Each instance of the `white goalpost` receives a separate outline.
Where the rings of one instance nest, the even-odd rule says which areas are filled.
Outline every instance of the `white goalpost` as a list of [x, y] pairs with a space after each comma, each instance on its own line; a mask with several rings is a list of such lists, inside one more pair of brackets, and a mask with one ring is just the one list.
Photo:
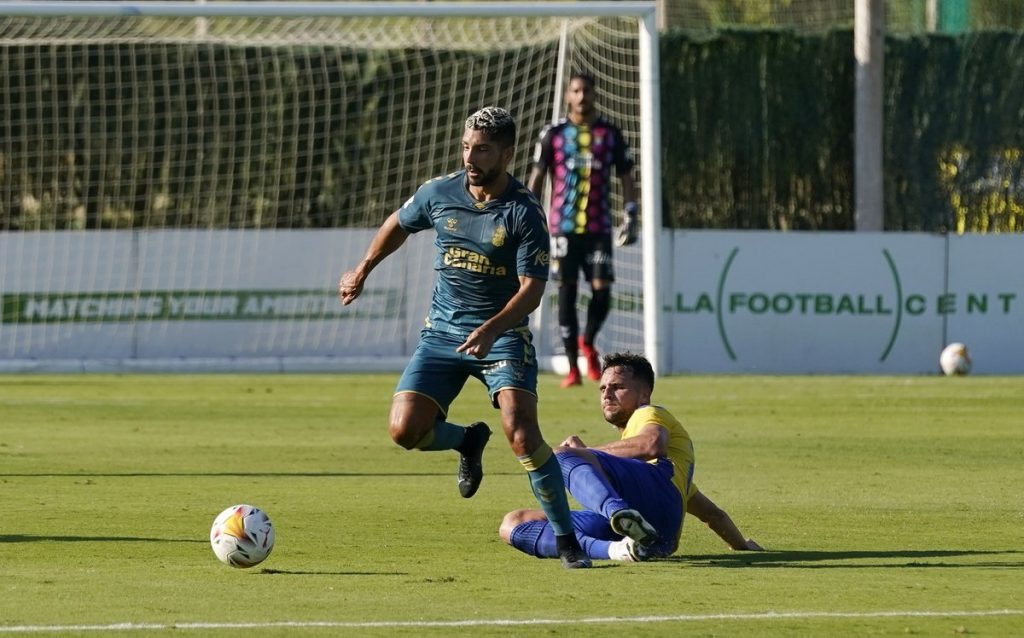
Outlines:
[[[643, 350], [659, 372], [669, 369], [661, 300], [666, 284], [658, 260], [669, 248], [661, 222], [659, 88], [656, 3], [606, 0], [584, 3], [484, 2], [208, 2], [0, 2], [0, 338], [0, 370], [399, 370], [413, 349], [432, 290], [432, 240], [419, 234], [374, 273], [363, 299], [343, 309], [334, 297], [337, 276], [358, 260], [375, 228], [425, 180], [459, 168], [458, 138], [464, 117], [484, 104], [502, 104], [516, 117], [520, 135], [513, 173], [525, 183], [537, 134], [560, 111], [565, 77], [577, 69], [597, 79], [599, 108], [622, 128], [637, 157], [643, 235], [638, 245], [617, 250], [612, 312], [597, 342], [599, 350]], [[553, 311], [556, 292], [552, 286], [533, 324], [543, 368], [552, 366], [560, 350]]]

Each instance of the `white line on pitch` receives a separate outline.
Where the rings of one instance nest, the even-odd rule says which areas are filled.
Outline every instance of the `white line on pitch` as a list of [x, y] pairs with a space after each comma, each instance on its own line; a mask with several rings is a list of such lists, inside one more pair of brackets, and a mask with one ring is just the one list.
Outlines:
[[726, 620], [825, 619], [854, 618], [858, 619], [887, 618], [1024, 616], [1024, 610], [1000, 609], [1002, 610], [927, 611], [823, 612], [806, 611], [735, 614], [709, 614], [621, 617], [597, 617], [573, 619], [509, 619], [446, 621], [290, 621], [239, 623], [227, 622], [135, 623], [60, 625], [24, 625], [0, 626], [0, 633], [66, 632], [71, 631], [87, 632], [184, 630], [193, 629], [255, 629], [278, 628], [338, 628], [347, 629], [370, 628], [449, 628], [495, 626], [534, 626], [543, 625], [649, 623], [689, 621]]

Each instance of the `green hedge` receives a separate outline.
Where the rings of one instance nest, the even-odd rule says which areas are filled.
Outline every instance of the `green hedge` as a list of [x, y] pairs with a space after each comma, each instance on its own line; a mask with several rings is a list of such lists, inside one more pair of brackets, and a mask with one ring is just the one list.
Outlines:
[[[114, 45], [0, 45], [0, 229], [179, 227], [220, 228], [374, 226], [426, 176], [457, 166], [458, 148], [449, 134], [451, 113], [480, 102], [480, 88], [460, 85], [454, 68], [472, 68], [499, 95], [516, 95], [518, 115], [524, 159], [536, 133], [534, 123], [547, 119], [556, 46], [532, 54], [412, 51], [380, 53], [340, 50], [153, 43]], [[852, 230], [854, 69], [851, 31], [810, 35], [778, 30], [732, 30], [705, 36], [670, 30], [661, 39], [664, 222], [684, 228]], [[888, 37], [886, 47], [885, 112], [885, 216], [887, 229], [971, 232], [1021, 231], [1024, 223], [1024, 33], [976, 32], [959, 36]], [[508, 66], [530, 58], [542, 94], [522, 97]]]
[[853, 85], [852, 38], [849, 32], [814, 37], [779, 31], [726, 31], [704, 39], [673, 31], [662, 38], [661, 60], [664, 191], [666, 223], [679, 227], [737, 229], [848, 229], [853, 226], [852, 164]]
[[[665, 222], [679, 228], [853, 229], [853, 195], [854, 65], [850, 30], [811, 35], [762, 30], [720, 32], [707, 38], [676, 31], [662, 37], [662, 108]], [[884, 123], [885, 221], [888, 230], [979, 232], [1020, 232], [1024, 224], [1024, 32], [975, 32], [959, 36], [890, 37], [886, 41]]]

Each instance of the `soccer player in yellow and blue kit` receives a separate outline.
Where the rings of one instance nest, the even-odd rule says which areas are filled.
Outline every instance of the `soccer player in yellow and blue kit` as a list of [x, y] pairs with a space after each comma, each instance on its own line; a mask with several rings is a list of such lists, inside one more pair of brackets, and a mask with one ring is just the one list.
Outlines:
[[[649, 361], [640, 355], [624, 353], [605, 356], [601, 384], [601, 402], [604, 418], [620, 431], [620, 440], [589, 449], [577, 436], [568, 437], [556, 451], [568, 490], [587, 510], [571, 512], [578, 539], [591, 559], [638, 560], [671, 555], [677, 548], [688, 498], [697, 490], [693, 484], [694, 454], [692, 442], [685, 428], [664, 408], [650, 403], [654, 385], [654, 373]], [[525, 553], [540, 557], [557, 556], [548, 519], [538, 510], [518, 510], [508, 513], [502, 523], [499, 533], [505, 541]]]
[[421, 339], [395, 390], [389, 420], [389, 434], [403, 448], [431, 451], [454, 449], [460, 453], [458, 484], [462, 497], [474, 496], [483, 477], [482, 454], [491, 432], [483, 421], [465, 427], [447, 422], [448, 409], [470, 375], [486, 384], [492, 404], [500, 410], [504, 432], [512, 449], [528, 473], [533, 492], [553, 529], [557, 554], [566, 568], [591, 567], [573, 531], [561, 470], [551, 448], [542, 437], [537, 418], [537, 364], [527, 319], [542, 299], [549, 268], [549, 239], [542, 210], [534, 195], [506, 171], [515, 153], [516, 127], [512, 116], [502, 108], [485, 107], [467, 118], [462, 139], [463, 170], [428, 181], [380, 227], [360, 264], [340, 277], [339, 296], [345, 306], [358, 297], [372, 268], [402, 245], [410, 233], [434, 229], [437, 279]]

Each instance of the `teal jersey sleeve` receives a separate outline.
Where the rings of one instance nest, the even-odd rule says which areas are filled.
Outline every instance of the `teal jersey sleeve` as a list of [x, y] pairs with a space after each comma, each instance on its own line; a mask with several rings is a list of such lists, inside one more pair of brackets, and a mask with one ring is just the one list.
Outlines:
[[523, 188], [521, 195], [525, 198], [521, 205], [521, 211], [519, 223], [521, 230], [519, 234], [521, 239], [517, 256], [517, 271], [520, 276], [524, 276], [547, 280], [549, 276], [549, 260], [550, 240], [547, 228], [547, 224], [542, 208], [528, 189]]
[[[434, 268], [438, 275], [427, 320], [427, 327], [462, 335], [467, 334], [500, 311], [520, 289], [519, 276], [548, 279], [549, 239], [542, 209], [530, 191], [512, 177], [505, 192], [500, 197], [483, 202], [476, 201], [469, 194], [465, 180], [465, 170], [425, 182], [399, 211], [399, 223], [404, 230], [413, 233], [432, 228], [436, 231], [435, 246], [437, 250]], [[521, 325], [529, 323], [525, 317]]]
[[414, 195], [407, 200], [399, 210], [399, 225], [409, 233], [415, 233], [434, 227], [429, 214], [430, 206], [430, 196], [432, 189], [426, 188], [431, 184], [428, 182], [419, 188]]

